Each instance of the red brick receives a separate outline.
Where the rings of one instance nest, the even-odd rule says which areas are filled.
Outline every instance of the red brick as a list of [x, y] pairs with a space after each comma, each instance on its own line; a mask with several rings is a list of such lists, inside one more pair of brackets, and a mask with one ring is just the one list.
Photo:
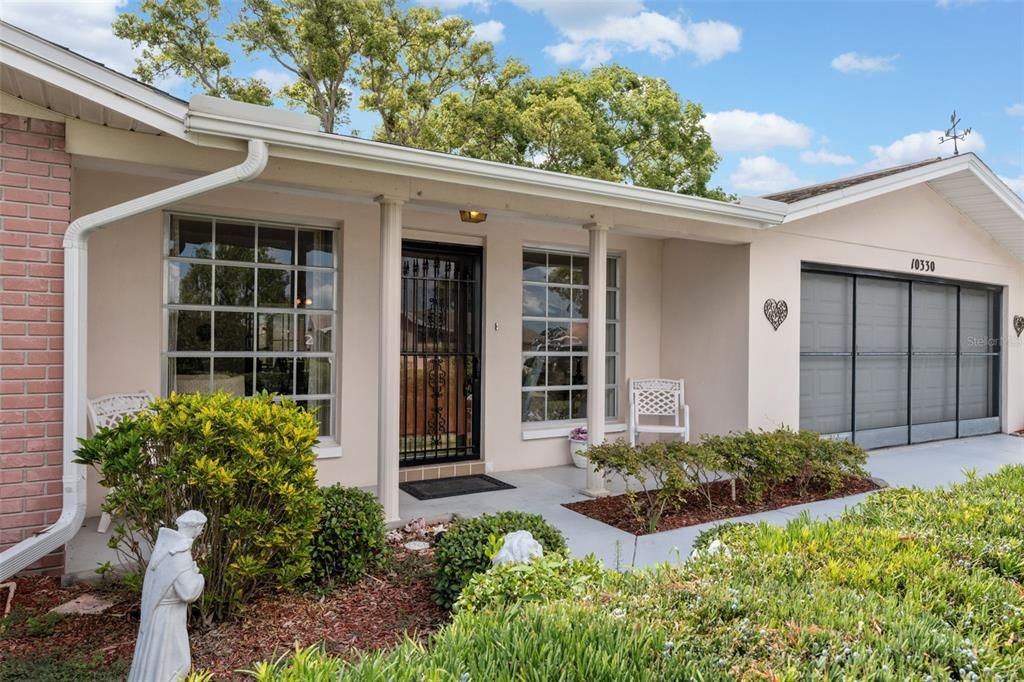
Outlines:
[[5, 409], [40, 409], [45, 407], [45, 396], [39, 395], [15, 395], [13, 396], [5, 396], [0, 399], [0, 408]]
[[24, 335], [28, 327], [25, 323], [19, 322], [4, 322], [0, 321], [0, 336], [7, 335]]
[[6, 529], [39, 526], [44, 523], [45, 515], [41, 512], [32, 512], [30, 513], [15, 514], [0, 516], [0, 528]]
[[5, 219], [4, 224], [5, 228], [14, 232], [30, 232], [50, 234], [51, 224], [48, 220], [42, 220], [23, 218], [12, 218]]
[[27, 353], [27, 360], [29, 365], [51, 365], [63, 363], [63, 353], [50, 351], [35, 351]]
[[32, 132], [55, 136], [63, 139], [65, 132], [65, 125], [63, 122], [42, 120], [43, 119], [31, 119], [29, 123], [29, 128]]
[[[36, 438], [43, 437], [47, 430], [40, 424], [21, 424], [19, 425], [4, 425], [0, 426], [0, 438]], [[3, 466], [8, 469], [8, 464], [5, 460]]]
[[49, 149], [51, 144], [51, 138], [48, 136], [25, 132], [7, 131], [4, 137], [6, 142], [10, 144], [36, 148]]
[[[27, 392], [30, 394], [51, 393], [62, 391], [62, 382], [56, 381], [26, 381]], [[62, 353], [48, 353], [45, 354], [54, 354], [62, 357]], [[30, 352], [29, 355], [30, 356], [39, 354]]]
[[[51, 323], [31, 323], [27, 325], [28, 333], [32, 335], [49, 336], [58, 336], [63, 334], [63, 325]], [[0, 333], [2, 333], [2, 329], [0, 329]]]
[[0, 396], [19, 395], [25, 394], [26, 384], [24, 381], [0, 381]]
[[49, 259], [50, 263], [57, 264], [64, 264], [64, 254], [63, 249], [59, 249], [55, 250], [49, 250]]
[[[7, 470], [24, 470], [30, 468], [43, 466], [45, 462], [44, 455], [37, 453], [30, 454], [14, 454], [6, 456], [0, 462], [0, 468]], [[35, 492], [30, 494], [40, 494], [39, 492]], [[4, 486], [5, 491], [8, 486]], [[6, 493], [2, 496], [7, 497]]]
[[[47, 396], [46, 404], [48, 408], [59, 408], [63, 406], [63, 394], [51, 394]], [[47, 368], [48, 374], [48, 378], [53, 379], [63, 379], [63, 367], [52, 367]]]
[[[34, 439], [28, 442], [27, 451], [31, 453], [44, 453], [57, 451], [58, 455], [58, 463], [60, 460], [63, 445], [61, 437], [54, 438]], [[49, 461], [47, 464], [51, 464]]]
[[29, 158], [33, 161], [45, 162], [65, 166], [71, 165], [71, 156], [67, 153], [63, 151], [58, 151], [45, 149], [31, 149], [29, 152]]
[[27, 271], [27, 265], [23, 263], [12, 263], [4, 261], [0, 261], [0, 276], [24, 276]]
[[28, 206], [4, 201], [0, 203], [0, 216], [20, 217], [22, 218], [28, 216]]
[[46, 466], [25, 469], [26, 482], [36, 482], [57, 480], [62, 478], [62, 466]]
[[[21, 173], [27, 175], [32, 175], [46, 177], [51, 176], [51, 164], [11, 159], [4, 159], [4, 169], [9, 173]], [[58, 176], [55, 172], [54, 177], [70, 177], [70, 169], [60, 166], [52, 167], [53, 171], [68, 171], [67, 174]]]
[[63, 267], [58, 265], [45, 264], [39, 263], [33, 263], [29, 265], [29, 276], [35, 278], [35, 277], [52, 278], [63, 278]]
[[47, 251], [40, 249], [9, 247], [4, 248], [4, 256], [6, 260], [20, 261], [43, 262], [48, 261], [50, 255]]
[[[34, 177], [27, 178], [28, 182], [28, 186], [34, 189], [68, 193], [70, 192], [70, 180], [64, 179], [32, 176]], [[25, 177], [23, 176], [14, 176], [17, 177]]]
[[29, 129], [29, 120], [27, 117], [11, 114], [0, 114], [0, 129], [7, 131], [13, 130], [18, 131], [24, 131]]
[[[43, 322], [48, 320], [47, 309], [37, 309], [13, 307], [6, 307], [3, 312], [4, 319], [8, 321], [32, 321]], [[4, 364], [1, 359], [0, 364]], [[0, 356], [4, 355], [0, 352]]]
[[47, 350], [49, 345], [46, 337], [21, 337], [7, 336], [0, 340], [0, 346], [5, 350]]
[[64, 283], [62, 279], [49, 279], [50, 287], [50, 291], [54, 293], [63, 293], [65, 290]]
[[44, 307], [59, 306], [63, 305], [63, 294], [29, 294], [28, 305], [33, 306], [40, 306]]
[[[20, 352], [16, 352], [0, 351], [0, 365], [23, 365], [25, 362], [25, 354]], [[5, 315], [8, 311], [4, 311]]]
[[[70, 167], [64, 166], [48, 166], [48, 168], [51, 172], [50, 171], [50, 176], [56, 178], [64, 178], [69, 179], [71, 176]], [[43, 175], [38, 173], [35, 175]]]
[[25, 291], [34, 292], [46, 292], [48, 289], [48, 283], [44, 280], [30, 278], [12, 277], [6, 277], [4, 280], [4, 288], [9, 291], [16, 291], [21, 292]]
[[0, 484], [22, 483], [23, 475], [21, 469], [4, 469], [0, 471]]
[[0, 369], [0, 377], [6, 380], [27, 379], [42, 379], [46, 378], [47, 368], [42, 366], [7, 366]]
[[5, 231], [4, 231], [0, 233], [0, 246], [9, 246], [22, 247], [27, 246], [28, 240], [28, 235]]
[[4, 191], [4, 200], [7, 201], [46, 205], [50, 203], [50, 198], [49, 193], [44, 191], [15, 188], [6, 188]]
[[26, 299], [25, 294], [16, 292], [10, 292], [0, 291], [0, 305], [20, 306], [24, 306]]
[[6, 144], [0, 144], [0, 158], [24, 159], [28, 159], [28, 150], [21, 146]]
[[0, 499], [0, 514], [13, 514], [25, 511], [24, 507], [25, 507], [23, 499], [20, 496], [12, 499]]
[[23, 175], [4, 172], [0, 174], [0, 186], [11, 187], [24, 187], [29, 186], [29, 178]]
[[60, 509], [62, 506], [62, 495], [53, 495], [51, 496], [43, 496], [27, 498], [24, 501], [24, 510], [28, 512], [45, 510]]
[[[25, 441], [21, 439], [9, 439], [5, 440], [0, 440], [0, 454], [6, 455], [22, 453], [25, 449]], [[2, 462], [0, 462], [0, 466], [2, 466]]]
[[62, 237], [48, 234], [32, 234], [28, 235], [29, 241], [29, 246], [36, 248], [58, 249], [63, 249], [63, 241]]
[[25, 412], [25, 421], [28, 423], [49, 422], [60, 421], [62, 418], [62, 410], [58, 409], [48, 409], [44, 410], [36, 410]]
[[70, 221], [70, 212], [68, 207], [62, 207], [29, 205], [29, 217], [36, 219], [41, 219], [57, 221]]
[[70, 207], [70, 195], [67, 193], [52, 192], [50, 200], [52, 205], [59, 206]]

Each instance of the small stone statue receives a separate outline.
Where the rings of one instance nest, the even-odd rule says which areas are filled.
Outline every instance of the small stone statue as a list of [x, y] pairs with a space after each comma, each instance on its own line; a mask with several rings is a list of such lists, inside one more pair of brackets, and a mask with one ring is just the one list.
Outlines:
[[171, 682], [186, 677], [191, 669], [191, 656], [187, 628], [188, 605], [198, 599], [204, 589], [204, 579], [191, 555], [193, 540], [202, 532], [207, 520], [202, 512], [190, 510], [176, 519], [177, 530], [161, 527], [144, 576], [139, 630], [128, 682]]
[[492, 566], [509, 563], [524, 563], [529, 561], [533, 558], [543, 556], [543, 548], [533, 537], [529, 531], [522, 530], [509, 533], [505, 535], [502, 547], [492, 560]]

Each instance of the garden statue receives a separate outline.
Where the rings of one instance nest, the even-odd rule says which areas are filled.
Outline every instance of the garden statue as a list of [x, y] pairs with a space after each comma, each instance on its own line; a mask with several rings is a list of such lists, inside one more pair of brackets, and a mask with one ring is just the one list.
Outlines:
[[198, 599], [204, 588], [204, 578], [200, 573], [191, 553], [193, 542], [202, 531], [208, 519], [201, 512], [192, 510], [186, 512], [176, 519], [177, 531], [165, 527], [160, 529], [144, 576], [139, 631], [128, 682], [170, 682], [186, 677], [191, 669], [191, 656], [187, 628], [188, 605]]
[[509, 563], [524, 563], [535, 557], [543, 557], [543, 548], [533, 537], [529, 531], [521, 530], [506, 534], [501, 548], [491, 561], [493, 566]]

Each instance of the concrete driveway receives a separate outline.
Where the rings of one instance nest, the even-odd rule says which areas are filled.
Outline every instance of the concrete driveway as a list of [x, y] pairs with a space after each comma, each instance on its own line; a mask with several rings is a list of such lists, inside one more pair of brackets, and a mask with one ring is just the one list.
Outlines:
[[[667, 561], [673, 562], [687, 557], [698, 534], [716, 523], [710, 523], [637, 537], [566, 509], [561, 504], [586, 499], [579, 491], [584, 482], [584, 471], [568, 466], [493, 474], [496, 478], [515, 485], [516, 489], [432, 500], [418, 501], [403, 492], [401, 496], [401, 512], [404, 519], [420, 517], [430, 518], [452, 513], [468, 516], [511, 509], [539, 513], [563, 532], [574, 555], [595, 554], [610, 567], [648, 566]], [[1004, 434], [878, 450], [872, 453], [867, 464], [870, 473], [894, 486], [933, 488], [964, 480], [964, 470], [973, 469], [980, 475], [992, 473], [1005, 464], [1024, 463], [1024, 439]], [[781, 525], [805, 511], [815, 518], [832, 518], [864, 499], [867, 495], [857, 495], [837, 500], [829, 500], [736, 518], [729, 521], [764, 521]], [[612, 484], [613, 492], [621, 491], [621, 487]]]

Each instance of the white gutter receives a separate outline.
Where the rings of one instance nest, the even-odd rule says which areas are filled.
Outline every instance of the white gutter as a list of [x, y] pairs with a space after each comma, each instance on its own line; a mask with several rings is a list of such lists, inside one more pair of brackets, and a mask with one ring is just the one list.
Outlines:
[[65, 259], [64, 268], [65, 296], [64, 307], [64, 386], [63, 421], [63, 501], [62, 512], [56, 523], [0, 553], [0, 581], [5, 580], [69, 541], [79, 530], [85, 517], [86, 503], [86, 467], [74, 462], [78, 438], [86, 433], [87, 307], [87, 239], [91, 233], [115, 222], [259, 176], [265, 168], [269, 157], [269, 148], [265, 141], [255, 139], [248, 142], [248, 155], [241, 164], [80, 217], [69, 225], [63, 241]]

